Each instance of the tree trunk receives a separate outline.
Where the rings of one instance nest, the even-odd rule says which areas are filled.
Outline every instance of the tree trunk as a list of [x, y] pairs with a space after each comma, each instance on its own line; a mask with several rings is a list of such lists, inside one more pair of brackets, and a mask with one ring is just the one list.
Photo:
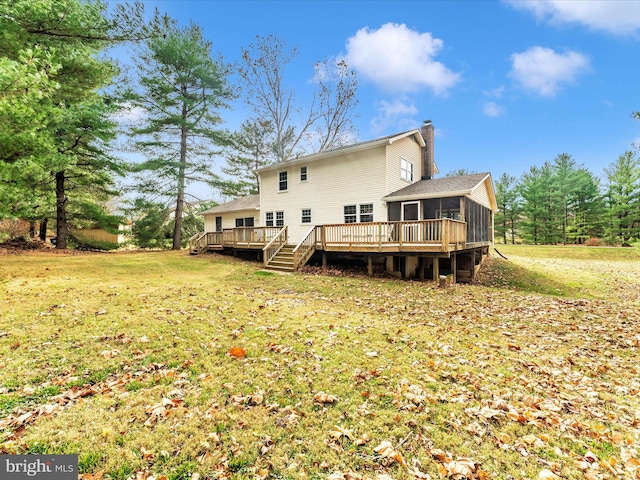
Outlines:
[[[188, 111], [186, 102], [183, 102], [182, 115], [183, 124], [181, 130], [180, 157], [180, 161], [178, 177], [178, 192], [176, 204], [175, 215], [173, 239], [173, 250], [179, 250], [181, 247], [181, 238], [183, 217], [184, 205], [185, 176], [186, 164], [187, 142], [187, 128], [186, 123]], [[186, 95], [186, 87], [183, 86], [183, 95]]]
[[35, 221], [30, 221], [29, 224], [29, 237], [30, 239], [34, 239], [36, 235], [35, 234]]
[[47, 230], [48, 218], [45, 218], [40, 221], [39, 230], [39, 237], [43, 242], [46, 241]]
[[56, 249], [67, 249], [67, 238], [68, 232], [66, 214], [66, 202], [67, 200], [65, 194], [65, 178], [64, 171], [56, 172], [56, 193], [57, 219], [56, 234], [57, 238], [56, 245]]

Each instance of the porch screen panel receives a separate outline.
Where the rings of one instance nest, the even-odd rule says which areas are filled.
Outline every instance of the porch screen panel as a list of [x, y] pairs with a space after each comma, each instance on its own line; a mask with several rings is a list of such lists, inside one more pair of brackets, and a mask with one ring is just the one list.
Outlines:
[[483, 206], [467, 198], [466, 197], [465, 206], [465, 218], [467, 226], [467, 243], [485, 242], [489, 242], [490, 238], [490, 210]]

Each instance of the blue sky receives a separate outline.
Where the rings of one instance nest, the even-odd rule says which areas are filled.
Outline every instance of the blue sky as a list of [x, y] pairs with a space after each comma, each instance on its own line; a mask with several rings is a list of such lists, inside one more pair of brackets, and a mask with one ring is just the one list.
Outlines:
[[[161, 0], [144, 2], [150, 7], [156, 6], [185, 25], [191, 20], [200, 24], [215, 50], [228, 62], [239, 60], [241, 48], [249, 45], [256, 35], [275, 34], [300, 51], [286, 72], [287, 83], [296, 89], [301, 100], [310, 92], [314, 63], [328, 57], [345, 57], [359, 76], [358, 139], [366, 140], [420, 126], [424, 119], [431, 119], [436, 127], [435, 158], [442, 174], [461, 167], [472, 171], [491, 171], [495, 180], [505, 171], [516, 176], [565, 152], [601, 177], [605, 167], [640, 140], [640, 121], [631, 118], [631, 111], [640, 110], [640, 1], [633, 0], [395, 1], [263, 1]], [[223, 112], [227, 127], [233, 129], [250, 114], [238, 103], [231, 112]]]

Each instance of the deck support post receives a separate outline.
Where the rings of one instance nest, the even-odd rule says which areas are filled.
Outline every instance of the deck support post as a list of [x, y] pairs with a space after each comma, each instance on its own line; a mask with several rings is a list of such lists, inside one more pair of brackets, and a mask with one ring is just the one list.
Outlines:
[[322, 257], [322, 268], [325, 269], [327, 268], [327, 254], [323, 252]]
[[451, 257], [452, 277], [452, 283], [454, 284], [456, 283], [457, 271], [457, 254], [453, 253]]
[[373, 275], [373, 258], [370, 254], [367, 259], [367, 267], [368, 275], [371, 276]]
[[439, 278], [439, 257], [433, 257], [433, 282], [437, 282]]
[[424, 257], [420, 256], [419, 258], [418, 256], [418, 267], [419, 279], [420, 281], [424, 281]]

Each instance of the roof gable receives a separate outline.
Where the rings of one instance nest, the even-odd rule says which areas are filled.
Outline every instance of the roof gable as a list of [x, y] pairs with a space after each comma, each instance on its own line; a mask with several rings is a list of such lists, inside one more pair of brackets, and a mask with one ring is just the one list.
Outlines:
[[480, 173], [468, 175], [425, 180], [421, 180], [388, 195], [382, 199], [387, 202], [431, 198], [439, 198], [470, 195], [476, 190], [486, 184], [489, 194], [492, 209], [496, 211], [497, 205], [490, 173]]

